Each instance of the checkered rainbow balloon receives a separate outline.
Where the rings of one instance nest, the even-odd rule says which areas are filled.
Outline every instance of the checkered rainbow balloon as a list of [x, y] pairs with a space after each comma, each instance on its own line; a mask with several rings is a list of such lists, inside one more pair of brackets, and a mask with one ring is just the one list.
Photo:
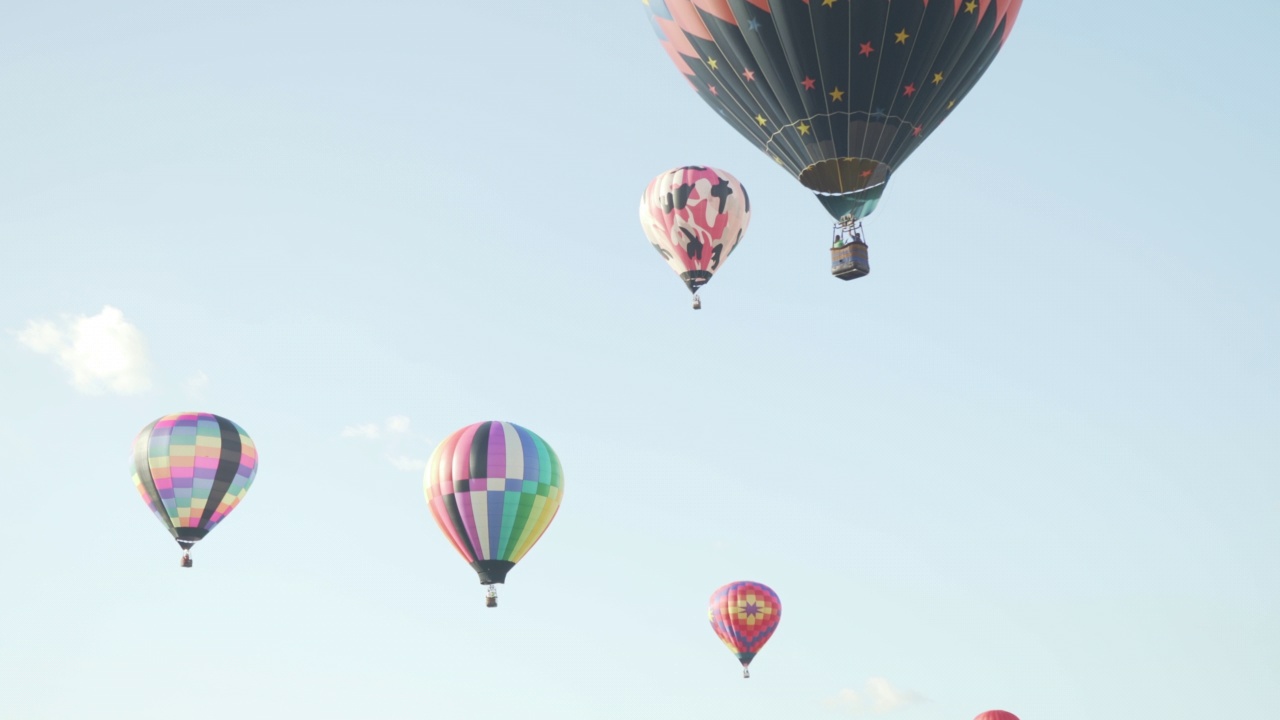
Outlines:
[[473, 424], [455, 431], [436, 447], [425, 471], [424, 492], [431, 515], [454, 548], [476, 571], [482, 584], [488, 586], [487, 606], [496, 607], [496, 594], [492, 585], [503, 583], [509, 570], [529, 551], [546, 530], [559, 509], [563, 493], [563, 473], [558, 456], [540, 436], [513, 423], [490, 421]]
[[238, 505], [253, 482], [258, 462], [256, 447], [245, 431], [230, 420], [208, 413], [189, 412], [164, 416], [145, 427], [134, 441], [134, 483], [143, 500], [184, 550], [183, 567], [191, 567], [189, 552], [194, 543], [202, 539]]

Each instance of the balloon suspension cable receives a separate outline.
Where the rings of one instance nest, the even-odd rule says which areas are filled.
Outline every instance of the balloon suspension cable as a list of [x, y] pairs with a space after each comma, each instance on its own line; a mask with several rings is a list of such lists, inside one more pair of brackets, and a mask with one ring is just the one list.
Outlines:
[[495, 587], [491, 583], [485, 587], [487, 588], [485, 598], [486, 607], [491, 607], [489, 608], [497, 607], [497, 592]]
[[701, 301], [699, 296], [696, 291], [693, 295], [692, 303], [692, 307], [695, 311], [701, 309]]

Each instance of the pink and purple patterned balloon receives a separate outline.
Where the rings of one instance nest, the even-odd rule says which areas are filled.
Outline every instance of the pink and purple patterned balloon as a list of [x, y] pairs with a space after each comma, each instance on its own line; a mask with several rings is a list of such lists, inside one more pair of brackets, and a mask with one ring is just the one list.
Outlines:
[[642, 196], [640, 207], [641, 224], [651, 244], [694, 293], [711, 279], [740, 242], [750, 220], [750, 204], [746, 191], [734, 177], [723, 171], [707, 167], [690, 166], [677, 168], [658, 175], [649, 185]]

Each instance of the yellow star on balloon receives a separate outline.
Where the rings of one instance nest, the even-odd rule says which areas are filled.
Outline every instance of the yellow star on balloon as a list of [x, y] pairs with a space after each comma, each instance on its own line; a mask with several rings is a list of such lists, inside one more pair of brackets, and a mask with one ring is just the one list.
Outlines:
[[895, 34], [896, 44], [905, 44], [910, 35], [906, 31], [904, 27], [901, 31]]
[[802, 121], [797, 127], [797, 129], [802, 136], [808, 134], [811, 128], [807, 124]]
[[965, 12], [970, 14], [974, 13], [978, 5], [977, 0], [969, 0], [965, 5]]
[[943, 73], [934, 73], [933, 84], [939, 84], [943, 81], [944, 77]]
[[763, 616], [772, 614], [772, 607], [762, 598], [758, 598], [753, 595], [749, 595], [744, 599], [739, 599], [733, 609], [738, 621], [745, 621], [749, 627], [759, 622], [763, 622]]
[[826, 7], [830, 7], [834, 6], [835, 2], [835, 0], [823, 0], [823, 6]]
[[718, 61], [713, 58], [709, 58], [707, 62], [708, 65], [712, 70], [716, 70], [718, 67]]
[[837, 87], [833, 91], [829, 93], [833, 101], [841, 101], [845, 93]]
[[759, 125], [763, 127], [767, 124], [767, 119], [762, 116], [758, 114], [755, 118]]
[[956, 101], [955, 100], [951, 100], [947, 105], [947, 109], [949, 110], [955, 107], [956, 103]]

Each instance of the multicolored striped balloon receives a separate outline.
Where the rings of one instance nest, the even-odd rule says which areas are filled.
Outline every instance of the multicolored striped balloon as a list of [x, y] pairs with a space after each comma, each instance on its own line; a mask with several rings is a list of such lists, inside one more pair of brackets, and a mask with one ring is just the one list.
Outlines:
[[256, 447], [246, 432], [233, 422], [213, 414], [192, 412], [164, 416], [145, 427], [134, 441], [134, 483], [143, 500], [184, 550], [184, 566], [191, 567], [187, 551], [224, 519], [242, 500], [254, 480], [258, 463]]
[[539, 435], [512, 423], [491, 421], [472, 424], [451, 434], [435, 448], [425, 473], [424, 490], [431, 515], [459, 554], [477, 571], [481, 583], [489, 586], [490, 607], [497, 604], [492, 585], [503, 583], [509, 570], [530, 550], [547, 528], [560, 507], [563, 491], [563, 472], [557, 455]]
[[748, 666], [777, 628], [781, 615], [781, 604], [776, 592], [763, 584], [747, 581], [739, 581], [722, 586], [710, 598], [709, 619], [716, 634], [735, 655], [743, 665], [743, 678], [749, 678]]

